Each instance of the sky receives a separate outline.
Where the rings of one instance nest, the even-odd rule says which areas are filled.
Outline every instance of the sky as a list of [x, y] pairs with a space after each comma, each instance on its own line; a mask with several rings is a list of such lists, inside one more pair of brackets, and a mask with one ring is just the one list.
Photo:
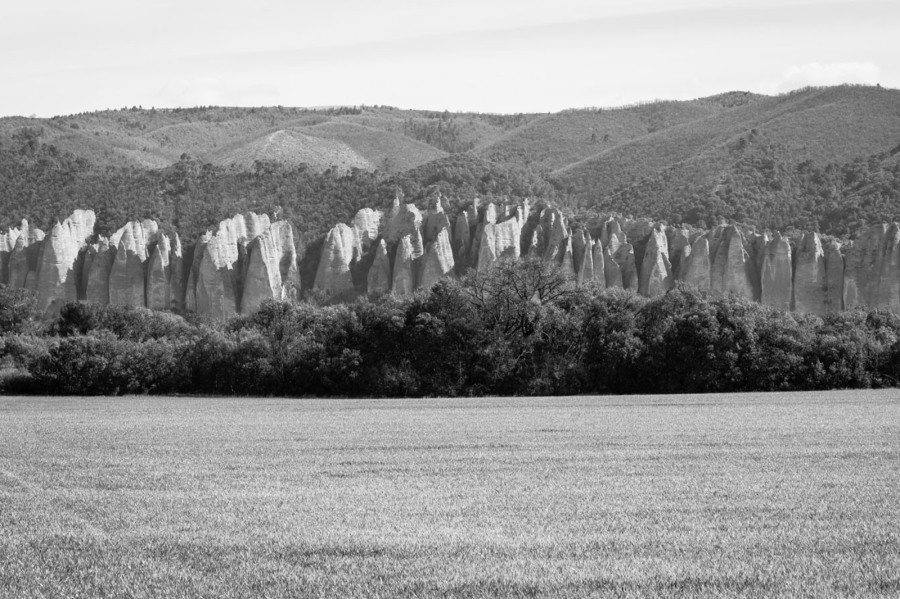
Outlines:
[[0, 13], [0, 115], [49, 116], [132, 106], [164, 108], [205, 105], [262, 106], [390, 105], [405, 108], [506, 113], [547, 112], [586, 106], [611, 107], [658, 99], [691, 99], [737, 89], [775, 95], [804, 86], [858, 83], [900, 88], [900, 0], [558, 0], [539, 2], [524, 0], [256, 0], [143, 0], [30, 0], [5, 4]]

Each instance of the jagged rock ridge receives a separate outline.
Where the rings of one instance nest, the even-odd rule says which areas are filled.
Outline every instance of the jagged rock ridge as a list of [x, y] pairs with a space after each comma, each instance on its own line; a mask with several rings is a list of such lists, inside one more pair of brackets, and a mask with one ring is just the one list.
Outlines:
[[[358, 212], [349, 224], [338, 224], [328, 233], [319, 256], [314, 288], [340, 298], [391, 293], [400, 296], [433, 286], [442, 279], [462, 276], [468, 269], [487, 270], [498, 260], [534, 256], [557, 264], [576, 284], [631, 289], [650, 297], [667, 292], [676, 282], [739, 296], [787, 310], [818, 314], [861, 306], [900, 312], [900, 224], [873, 225], [855, 241], [842, 243], [807, 232], [794, 244], [777, 232], [760, 234], [734, 225], [721, 225], [707, 231], [663, 225], [616, 216], [573, 226], [558, 208], [531, 209], [530, 204], [496, 205], [475, 200], [451, 222], [441, 197], [431, 198], [426, 213], [397, 199], [386, 213], [366, 208]], [[16, 288], [26, 288], [36, 292], [38, 308], [50, 314], [64, 303], [75, 300], [197, 312], [218, 319], [255, 311], [267, 299], [286, 300], [300, 292], [299, 259], [293, 227], [286, 221], [271, 222], [268, 216], [246, 213], [225, 220], [185, 248], [176, 232], [162, 231], [154, 220], [130, 221], [108, 238], [94, 235], [94, 212], [79, 209], [52, 228], [49, 236], [23, 219], [21, 225], [0, 234], [0, 283]]]

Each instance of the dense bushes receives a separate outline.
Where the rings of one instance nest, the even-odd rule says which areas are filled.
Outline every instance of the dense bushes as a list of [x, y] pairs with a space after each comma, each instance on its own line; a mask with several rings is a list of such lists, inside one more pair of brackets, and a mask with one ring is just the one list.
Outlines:
[[821, 317], [788, 313], [731, 297], [719, 297], [680, 286], [652, 301], [623, 290], [576, 287], [557, 270], [542, 262], [525, 260], [517, 263], [501, 262], [496, 268], [455, 281], [446, 280], [412, 297], [327, 306], [269, 301], [254, 315], [235, 318], [223, 327], [192, 323], [177, 315], [129, 307], [69, 304], [42, 333], [27, 312], [27, 297], [0, 291], [0, 314], [18, 313], [0, 322], [5, 327], [0, 342], [4, 391], [74, 394], [175, 393], [261, 395], [365, 396], [611, 393], [674, 393], [856, 388], [897, 385], [900, 374], [900, 317], [891, 313], [855, 310]]

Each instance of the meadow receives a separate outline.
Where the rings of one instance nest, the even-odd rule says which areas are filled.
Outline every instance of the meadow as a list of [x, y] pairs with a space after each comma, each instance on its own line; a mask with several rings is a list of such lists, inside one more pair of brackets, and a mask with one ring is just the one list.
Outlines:
[[309, 400], [170, 397], [70, 398], [0, 397], [0, 597], [493, 597], [572, 596], [895, 597], [900, 595], [900, 390], [811, 393], [604, 397], [377, 400]]

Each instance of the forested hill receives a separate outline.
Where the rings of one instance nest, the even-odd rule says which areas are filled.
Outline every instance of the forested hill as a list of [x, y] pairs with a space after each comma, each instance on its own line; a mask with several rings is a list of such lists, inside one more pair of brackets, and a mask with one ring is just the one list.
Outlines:
[[618, 211], [667, 221], [710, 224], [722, 218], [774, 229], [796, 227], [851, 237], [864, 223], [900, 219], [900, 91], [871, 87], [841, 86], [797, 91], [774, 98], [737, 91], [687, 102], [661, 101], [614, 109], [580, 109], [551, 114], [502, 115], [404, 110], [388, 107], [349, 107], [325, 109], [208, 107], [168, 110], [138, 107], [41, 119], [15, 117], [0, 120], [0, 227], [28, 217], [44, 228], [74, 207], [89, 206], [97, 210], [99, 232], [132, 218], [151, 217], [189, 237], [237, 210], [280, 211], [309, 239], [364, 206], [384, 206], [400, 189], [409, 202], [422, 198], [430, 185], [437, 185], [448, 199], [540, 197], [569, 207], [573, 211]]

